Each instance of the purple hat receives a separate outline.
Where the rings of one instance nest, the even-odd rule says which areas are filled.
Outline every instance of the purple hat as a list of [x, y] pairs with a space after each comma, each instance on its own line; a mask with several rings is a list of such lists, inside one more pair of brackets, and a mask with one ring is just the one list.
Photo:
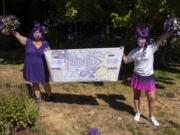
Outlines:
[[32, 31], [35, 32], [35, 31], [39, 31], [43, 34], [46, 34], [48, 32], [46, 27], [45, 26], [40, 24], [41, 23], [34, 23]]
[[149, 27], [145, 26], [140, 26], [142, 27], [138, 26], [136, 28], [136, 36], [139, 37], [139, 36], [142, 37], [148, 38], [149, 36]]

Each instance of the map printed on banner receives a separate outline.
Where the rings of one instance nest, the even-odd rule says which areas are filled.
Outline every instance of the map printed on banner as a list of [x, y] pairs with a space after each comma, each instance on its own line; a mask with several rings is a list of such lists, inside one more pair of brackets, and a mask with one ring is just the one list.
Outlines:
[[124, 51], [124, 47], [121, 47], [117, 48], [103, 48], [83, 49], [77, 49], [57, 50], [49, 50], [45, 52], [45, 56], [49, 70], [52, 82], [86, 82], [113, 81], [117, 81], [118, 79], [120, 69], [122, 60], [122, 56]]

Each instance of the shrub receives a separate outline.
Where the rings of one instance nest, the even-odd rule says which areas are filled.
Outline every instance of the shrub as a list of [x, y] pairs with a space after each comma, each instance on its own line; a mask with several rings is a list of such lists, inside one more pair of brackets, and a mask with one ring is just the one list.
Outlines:
[[17, 93], [15, 94], [8, 92], [10, 94], [3, 94], [2, 90], [0, 96], [0, 133], [3, 135], [9, 134], [10, 130], [15, 131], [27, 128], [32, 126], [35, 124], [38, 114], [38, 109], [36, 105], [32, 99], [30, 99], [26, 96], [18, 95]]

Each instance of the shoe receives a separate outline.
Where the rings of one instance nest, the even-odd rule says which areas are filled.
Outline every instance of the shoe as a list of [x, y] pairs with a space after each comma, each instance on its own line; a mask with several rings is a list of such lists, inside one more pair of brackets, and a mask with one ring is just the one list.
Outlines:
[[139, 122], [140, 118], [140, 114], [141, 113], [137, 112], [134, 117], [134, 120], [138, 122]]
[[159, 122], [154, 118], [156, 117], [150, 117], [149, 116], [148, 121], [151, 123], [155, 126], [160, 126]]

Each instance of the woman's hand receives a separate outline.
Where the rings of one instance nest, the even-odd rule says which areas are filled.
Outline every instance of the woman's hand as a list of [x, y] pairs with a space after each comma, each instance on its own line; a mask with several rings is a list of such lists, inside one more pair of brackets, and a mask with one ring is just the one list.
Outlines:
[[127, 64], [128, 64], [128, 59], [126, 55], [124, 53], [122, 58], [124, 63]]
[[11, 31], [11, 33], [14, 37], [15, 36], [17, 32], [15, 31]]
[[44, 52], [45, 52], [51, 49], [50, 48], [50, 47], [46, 48], [45, 47]]

